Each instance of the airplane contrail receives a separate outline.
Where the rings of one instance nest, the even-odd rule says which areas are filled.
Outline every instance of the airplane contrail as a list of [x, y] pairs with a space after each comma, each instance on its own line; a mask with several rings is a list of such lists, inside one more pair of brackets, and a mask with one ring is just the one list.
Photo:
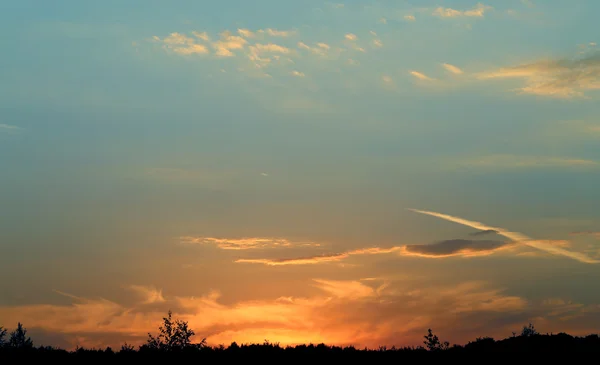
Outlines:
[[573, 252], [551, 245], [539, 240], [535, 240], [520, 233], [516, 232], [511, 232], [502, 228], [489, 226], [483, 223], [469, 220], [445, 214], [434, 212], [415, 209], [407, 209], [411, 211], [436, 217], [484, 231], [487, 230], [494, 230], [499, 234], [513, 241], [522, 243], [529, 246], [552, 254], [564, 256], [585, 263], [600, 263], [600, 261], [581, 253]]

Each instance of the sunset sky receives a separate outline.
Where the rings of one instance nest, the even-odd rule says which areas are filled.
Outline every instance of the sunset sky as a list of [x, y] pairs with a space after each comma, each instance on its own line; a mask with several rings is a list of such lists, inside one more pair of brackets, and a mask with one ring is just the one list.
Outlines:
[[21, 0], [0, 2], [0, 273], [0, 325], [12, 329], [22, 321], [36, 345], [103, 347], [143, 343], [170, 308], [211, 345], [270, 341], [284, 344], [321, 343], [364, 347], [418, 345], [429, 327], [444, 340], [462, 344], [481, 336], [504, 338], [531, 322], [540, 332], [597, 333], [600, 325], [600, 68], [599, 0], [489, 0], [349, 1], [341, 3], [306, 0], [141, 1]]

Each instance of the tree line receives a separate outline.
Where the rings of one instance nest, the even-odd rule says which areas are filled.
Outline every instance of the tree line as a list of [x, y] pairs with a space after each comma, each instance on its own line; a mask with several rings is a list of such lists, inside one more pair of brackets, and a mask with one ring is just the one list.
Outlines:
[[476, 353], [531, 352], [547, 354], [559, 352], [592, 352], [600, 354], [600, 338], [596, 333], [583, 337], [575, 337], [565, 333], [541, 335], [532, 324], [523, 327], [519, 334], [513, 332], [511, 337], [499, 340], [489, 337], [480, 337], [463, 345], [452, 345], [447, 341], [443, 341], [429, 328], [423, 338], [423, 345], [410, 347], [389, 347], [382, 346], [376, 349], [358, 349], [352, 346], [341, 347], [322, 344], [299, 345], [282, 347], [277, 343], [272, 343], [266, 340], [261, 344], [247, 344], [239, 345], [234, 342], [229, 346], [208, 346], [205, 338], [198, 342], [192, 342], [195, 332], [189, 326], [188, 322], [173, 318], [171, 310], [163, 319], [156, 335], [149, 333], [145, 343], [136, 347], [125, 342], [117, 352], [110, 348], [102, 349], [87, 349], [79, 347], [72, 351], [46, 346], [35, 347], [33, 341], [27, 334], [27, 329], [19, 322], [15, 330], [9, 333], [7, 329], [0, 326], [0, 360], [13, 356], [37, 355], [46, 358], [61, 357], [65, 359], [71, 357], [106, 358], [117, 357], [122, 358], [143, 357], [147, 355], [153, 358], [163, 356], [182, 356], [191, 357], [198, 356], [217, 361], [256, 358], [273, 358], [278, 360], [309, 358], [329, 359], [333, 361], [345, 359], [361, 359], [365, 361], [375, 360], [384, 362], [399, 357], [442, 355], [450, 357]]

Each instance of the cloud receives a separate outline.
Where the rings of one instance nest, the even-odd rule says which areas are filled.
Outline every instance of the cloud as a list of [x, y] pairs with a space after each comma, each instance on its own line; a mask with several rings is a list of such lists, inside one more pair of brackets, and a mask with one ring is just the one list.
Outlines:
[[359, 249], [340, 253], [336, 253], [310, 256], [297, 258], [275, 259], [239, 259], [234, 262], [239, 263], [261, 264], [269, 266], [307, 265], [311, 265], [324, 263], [339, 262], [351, 256], [360, 255], [368, 255], [387, 254], [401, 251], [404, 247], [396, 247], [386, 248], [373, 247], [369, 248]]
[[192, 33], [195, 37], [199, 39], [207, 42], [210, 41], [210, 38], [207, 32], [203, 32], [193, 31]]
[[483, 17], [485, 12], [493, 9], [493, 7], [484, 5], [482, 3], [478, 3], [477, 6], [472, 9], [463, 11], [457, 10], [451, 8], [447, 8], [439, 7], [434, 10], [433, 15], [441, 17]]
[[383, 45], [384, 44], [380, 41], [382, 40], [376, 39], [372, 41], [374, 42], [373, 43], [375, 47], [382, 47]]
[[486, 230], [474, 232], [469, 234], [471, 236], [476, 236], [474, 237], [480, 236], [492, 234], [497, 234], [497, 231], [489, 229], [490, 230]]
[[345, 35], [345, 39], [349, 40], [350, 41], [354, 41], [358, 38], [357, 37], [355, 34], [349, 33]]
[[145, 304], [163, 303], [165, 300], [162, 293], [162, 290], [159, 290], [153, 287], [142, 286], [138, 285], [131, 285], [128, 287], [142, 297], [142, 303]]
[[441, 257], [461, 256], [465, 257], [489, 255], [497, 251], [514, 245], [513, 243], [509, 242], [486, 240], [478, 240], [453, 239], [426, 245], [409, 245], [405, 246], [405, 253], [408, 255], [434, 258]]
[[238, 238], [240, 239], [228, 238], [200, 237], [187, 236], [179, 237], [180, 243], [189, 245], [194, 244], [204, 245], [209, 244], [215, 245], [219, 248], [225, 250], [238, 250], [259, 249], [285, 247], [319, 247], [321, 244], [310, 242], [293, 242], [289, 240], [281, 238], [262, 238], [258, 237], [252, 238]]
[[258, 43], [249, 47], [252, 49], [256, 49], [260, 52], [265, 52], [278, 53], [287, 54], [291, 52], [289, 48], [279, 45], [273, 43], [263, 44]]
[[415, 21], [416, 19], [414, 15], [405, 15], [403, 18], [408, 21]]
[[428, 81], [432, 81], [436, 79], [431, 78], [424, 74], [420, 72], [416, 71], [411, 71], [410, 74], [418, 79]]
[[576, 232], [571, 232], [571, 235], [576, 236], [588, 236], [600, 239], [600, 232], [588, 231], [580, 231]]
[[303, 42], [297, 42], [297, 47], [304, 50], [307, 50], [316, 55], [322, 56], [326, 56], [328, 51], [330, 50], [331, 46], [325, 43], [321, 42], [316, 43], [316, 47], [312, 47]]
[[447, 63], [443, 63], [442, 66], [448, 71], [456, 75], [463, 74], [463, 71], [458, 67]]
[[600, 165], [597, 161], [582, 159], [574, 159], [553, 157], [531, 156], [523, 156], [503, 154], [484, 156], [466, 160], [465, 159], [464, 163], [472, 166], [489, 167], [517, 168], [532, 167], [596, 167]]
[[383, 17], [379, 19], [379, 23], [386, 24], [387, 24], [387, 19], [384, 17]]
[[[292, 258], [270, 259], [271, 258], [248, 259], [238, 259], [234, 261], [238, 263], [260, 264], [270, 266], [311, 265], [333, 263], [340, 262], [353, 256], [372, 255], [390, 254], [394, 253], [400, 256], [415, 256], [429, 258], [440, 258], [460, 256], [461, 257], [471, 257], [487, 255], [503, 249], [507, 249], [515, 247], [515, 242], [508, 242], [485, 240], [480, 240], [452, 239], [431, 244], [395, 246], [388, 248], [375, 247], [359, 249], [338, 253], [332, 253]], [[548, 244], [556, 245], [560, 245], [560, 243], [549, 242]]]
[[[144, 342], [148, 332], [155, 333], [167, 310], [172, 309], [175, 317], [189, 322], [190, 328], [195, 330], [197, 339], [206, 337], [210, 345], [225, 343], [261, 343], [265, 338], [286, 345], [321, 343], [375, 348], [380, 345], [418, 345], [425, 330], [434, 324], [437, 331], [455, 334], [450, 340], [463, 342], [479, 334], [480, 326], [487, 324], [495, 334], [509, 333], [506, 326], [521, 326], [523, 319], [519, 317], [500, 326], [494, 323], [499, 318], [536, 310], [538, 315], [555, 311], [565, 304], [552, 303], [536, 308], [522, 298], [506, 294], [481, 282], [465, 282], [447, 286], [431, 283], [412, 283], [404, 281], [367, 281], [369, 285], [357, 280], [333, 280], [318, 278], [305, 283], [319, 290], [316, 294], [308, 297], [280, 297], [274, 300], [259, 300], [241, 301], [225, 304], [220, 302], [221, 295], [217, 290], [198, 297], [166, 296], [165, 301], [149, 307], [140, 302], [130, 306], [104, 299], [89, 299], [66, 294], [74, 301], [66, 305], [39, 304], [16, 306], [0, 306], [0, 322], [5, 323], [9, 320], [19, 319], [33, 332], [45, 331], [45, 339], [59, 338], [74, 347], [79, 346], [102, 348], [106, 346], [118, 347], [125, 341], [136, 345]], [[462, 330], [458, 337], [454, 330], [459, 323]], [[582, 313], [586, 307], [579, 307], [578, 311]], [[51, 341], [42, 345], [54, 345]]]
[[231, 35], [227, 30], [226, 32], [221, 33], [221, 38], [217, 41], [212, 43], [212, 46], [216, 51], [215, 55], [221, 57], [232, 57], [236, 55], [231, 51], [235, 50], [239, 50], [243, 49], [248, 42], [245, 38], [238, 36]]
[[255, 37], [255, 33], [247, 29], [238, 29], [237, 31], [239, 35], [245, 38], [251, 38]]
[[164, 47], [169, 50], [173, 52], [181, 55], [204, 54], [209, 53], [208, 49], [205, 45], [196, 43], [195, 39], [180, 33], [175, 32], [162, 39], [156, 36], [153, 37], [154, 40], [163, 43]]
[[536, 6], [535, 5], [532, 0], [521, 0], [522, 3], [528, 7], [532, 8]]
[[280, 59], [278, 54], [289, 54], [292, 52], [289, 48], [279, 45], [272, 43], [262, 44], [257, 42], [256, 44], [248, 46], [249, 51], [248, 58], [256, 64], [254, 65], [260, 68], [269, 65], [272, 61], [276, 61]]
[[18, 131], [22, 129], [23, 128], [17, 127], [19, 126], [4, 124], [0, 123], [0, 132], [1, 130], [8, 131]]
[[288, 37], [296, 34], [296, 32], [294, 31], [285, 31], [268, 28], [263, 31], [267, 34], [271, 36], [278, 37]]
[[291, 72], [292, 75], [298, 77], [305, 77], [305, 74], [302, 72], [295, 70]]
[[534, 62], [477, 74], [476, 77], [481, 80], [508, 79], [524, 79], [524, 86], [516, 89], [518, 93], [560, 98], [585, 97], [585, 92], [600, 89], [600, 52], [595, 51], [580, 58], [551, 60], [542, 60]]
[[599, 260], [593, 259], [584, 254], [570, 251], [542, 240], [535, 240], [520, 233], [512, 232], [499, 228], [491, 227], [479, 222], [471, 221], [461, 218], [435, 212], [412, 209], [408, 209], [418, 213], [429, 215], [446, 220], [481, 230], [492, 230], [496, 231], [498, 235], [501, 235], [513, 241], [514, 243], [526, 245], [551, 254], [566, 257], [585, 263], [595, 264], [600, 262]]

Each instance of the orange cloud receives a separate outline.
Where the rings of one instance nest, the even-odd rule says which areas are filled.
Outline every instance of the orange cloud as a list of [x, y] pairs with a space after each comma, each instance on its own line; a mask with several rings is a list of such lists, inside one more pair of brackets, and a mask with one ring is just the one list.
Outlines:
[[[482, 324], [491, 323], [508, 313], [519, 314], [531, 305], [523, 298], [503, 294], [501, 290], [490, 288], [479, 282], [463, 283], [453, 287], [444, 287], [428, 285], [409, 285], [405, 282], [385, 282], [369, 281], [370, 285], [356, 280], [342, 281], [315, 279], [312, 284], [320, 293], [310, 297], [281, 297], [275, 300], [258, 300], [221, 304], [219, 292], [213, 291], [202, 297], [169, 297], [163, 302], [147, 307], [146, 301], [127, 306], [105, 299], [90, 299], [71, 296], [73, 303], [66, 305], [48, 305], [0, 306], [0, 323], [6, 323], [7, 319], [23, 321], [30, 330], [37, 330], [68, 340], [71, 346], [102, 347], [109, 345], [117, 348], [125, 341], [141, 344], [149, 331], [154, 333], [166, 311], [172, 308], [176, 317], [187, 321], [200, 338], [207, 337], [209, 344], [250, 343], [262, 342], [265, 338], [286, 345], [305, 343], [321, 343], [375, 347], [381, 345], [405, 345], [418, 344], [423, 333], [434, 324], [439, 331], [449, 333], [460, 322], [463, 332], [470, 336]], [[453, 341], [463, 341], [467, 338], [454, 338]], [[522, 323], [506, 323], [517, 327]]]
[[335, 262], [340, 261], [354, 255], [363, 255], [386, 254], [402, 250], [402, 247], [383, 248], [373, 247], [371, 248], [359, 249], [346, 252], [313, 256], [297, 258], [283, 259], [239, 259], [234, 262], [239, 263], [263, 264], [269, 266], [305, 265]]
[[579, 261], [579, 262], [593, 264], [600, 263], [600, 260], [594, 259], [582, 253], [569, 251], [555, 244], [548, 240], [535, 240], [522, 234], [517, 232], [513, 232], [500, 228], [492, 227], [480, 222], [472, 221], [462, 218], [436, 212], [413, 209], [408, 209], [415, 212], [428, 215], [467, 226], [473, 228], [485, 231], [493, 230], [499, 235], [506, 237], [516, 243], [519, 243], [552, 254], [570, 258]]
[[237, 239], [233, 238], [198, 237], [191, 236], [180, 237], [180, 242], [184, 244], [213, 244], [222, 249], [227, 250], [243, 250], [265, 248], [290, 247], [317, 247], [321, 244], [310, 242], [293, 242], [289, 240], [281, 238], [267, 238], [263, 237], [245, 238], [241, 238]]

